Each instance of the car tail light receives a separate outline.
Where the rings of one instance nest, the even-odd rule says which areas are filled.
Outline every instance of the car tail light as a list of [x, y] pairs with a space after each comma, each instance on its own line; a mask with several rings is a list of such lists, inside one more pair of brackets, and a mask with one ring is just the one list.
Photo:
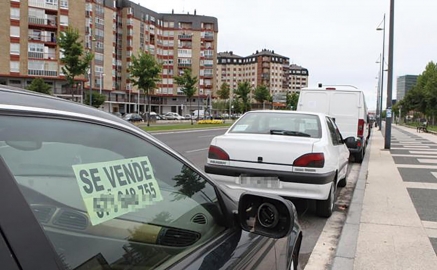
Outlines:
[[309, 167], [322, 168], [324, 165], [324, 161], [325, 161], [323, 153], [308, 153], [310, 154], [305, 154], [296, 159], [293, 163], [293, 166], [300, 167]]
[[362, 137], [364, 132], [364, 123], [365, 125], [364, 119], [359, 119], [358, 122], [358, 128], [357, 135], [358, 137]]
[[208, 157], [210, 159], [225, 160], [229, 160], [229, 156], [224, 150], [219, 147], [211, 145], [209, 148]]

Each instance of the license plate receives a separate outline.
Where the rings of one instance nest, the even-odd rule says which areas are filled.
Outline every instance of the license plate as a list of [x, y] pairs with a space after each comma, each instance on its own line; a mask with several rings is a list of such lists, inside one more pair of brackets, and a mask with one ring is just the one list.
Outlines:
[[268, 188], [279, 188], [280, 186], [280, 182], [278, 178], [277, 177], [261, 176], [248, 176], [242, 175], [237, 179], [238, 183], [236, 184], [241, 184], [239, 185], [249, 187]]

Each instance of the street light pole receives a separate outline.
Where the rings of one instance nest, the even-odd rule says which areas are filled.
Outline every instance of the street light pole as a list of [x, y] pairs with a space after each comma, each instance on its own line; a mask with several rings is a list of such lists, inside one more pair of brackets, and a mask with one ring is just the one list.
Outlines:
[[390, 149], [391, 145], [391, 126], [392, 118], [391, 114], [392, 104], [392, 93], [393, 71], [393, 51], [394, 29], [394, 0], [390, 0], [390, 11], [389, 34], [389, 50], [388, 73], [387, 95], [386, 116], [385, 139], [385, 149]]
[[89, 105], [92, 106], [92, 66], [91, 64], [89, 71], [89, 92], [90, 90], [89, 97]]
[[383, 26], [382, 28], [380, 27], [377, 28], [378, 31], [382, 30], [383, 32], [383, 46], [382, 51], [381, 68], [381, 72], [380, 91], [380, 97], [379, 106], [380, 106], [379, 110], [380, 114], [379, 121], [379, 130], [381, 130], [382, 118], [382, 113], [383, 93], [384, 77], [384, 73], [385, 53], [385, 15], [384, 13], [383, 22]]

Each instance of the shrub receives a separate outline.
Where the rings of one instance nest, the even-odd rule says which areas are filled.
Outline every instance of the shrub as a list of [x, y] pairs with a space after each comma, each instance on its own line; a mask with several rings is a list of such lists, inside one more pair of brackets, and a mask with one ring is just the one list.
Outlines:
[[221, 124], [225, 122], [222, 120], [201, 120], [196, 123], [201, 124]]

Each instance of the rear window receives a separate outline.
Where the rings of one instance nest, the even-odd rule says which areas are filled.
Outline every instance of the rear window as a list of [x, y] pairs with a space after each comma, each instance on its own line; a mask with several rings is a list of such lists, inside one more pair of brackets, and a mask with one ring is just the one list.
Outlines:
[[273, 112], [269, 113], [251, 112], [242, 116], [229, 132], [232, 133], [241, 133], [264, 134], [269, 134], [273, 133], [278, 134], [274, 131], [283, 131], [290, 135], [290, 132], [296, 132], [296, 134], [302, 134], [306, 137], [321, 138], [321, 127], [319, 117], [316, 115], [308, 114], [286, 113], [279, 113]]

